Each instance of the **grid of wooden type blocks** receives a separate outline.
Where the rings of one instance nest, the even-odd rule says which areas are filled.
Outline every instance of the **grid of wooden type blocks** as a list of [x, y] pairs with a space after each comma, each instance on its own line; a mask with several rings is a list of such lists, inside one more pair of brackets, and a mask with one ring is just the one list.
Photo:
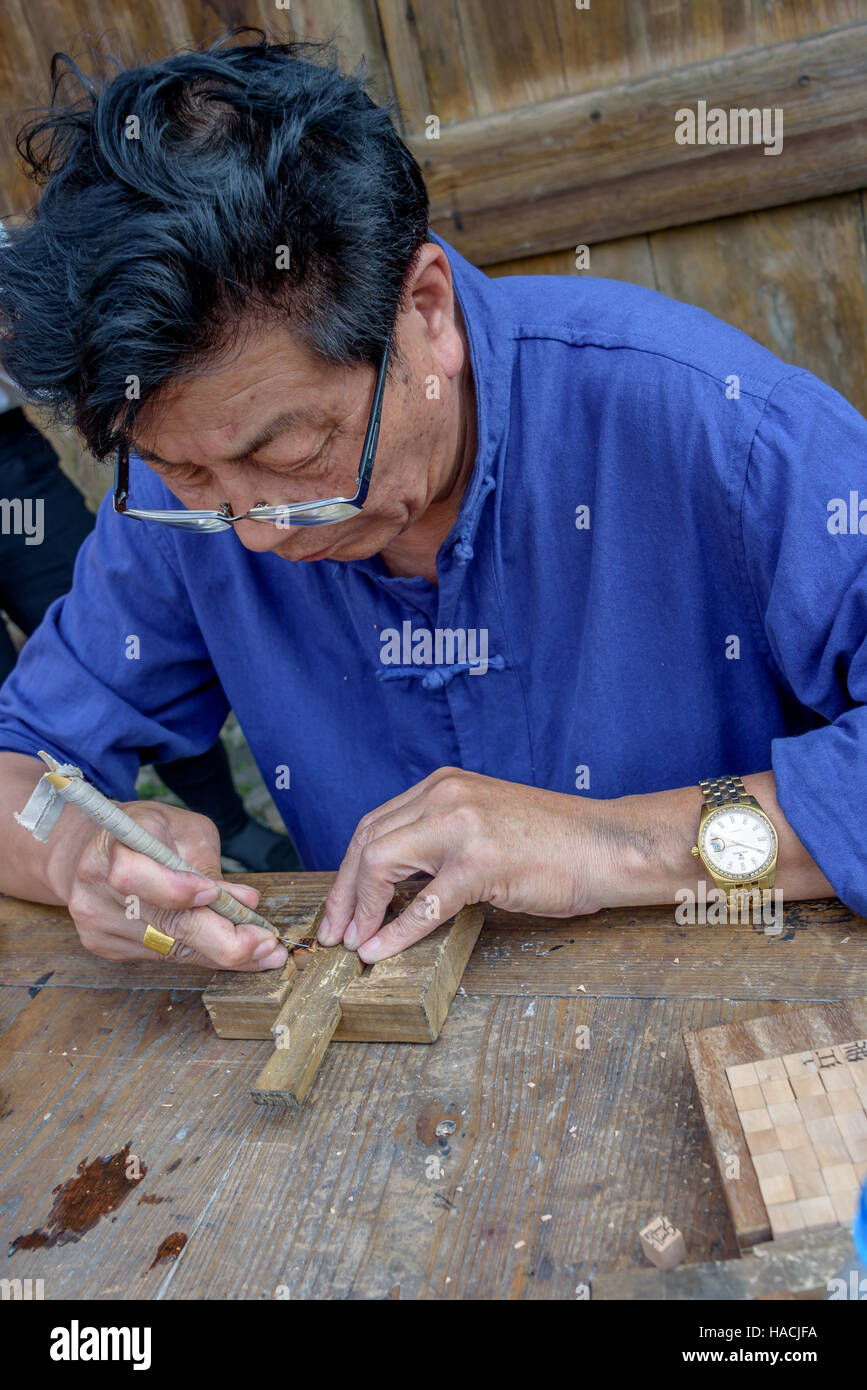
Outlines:
[[774, 1236], [853, 1220], [859, 1188], [867, 1176], [867, 1040], [860, 1039], [725, 1068]]

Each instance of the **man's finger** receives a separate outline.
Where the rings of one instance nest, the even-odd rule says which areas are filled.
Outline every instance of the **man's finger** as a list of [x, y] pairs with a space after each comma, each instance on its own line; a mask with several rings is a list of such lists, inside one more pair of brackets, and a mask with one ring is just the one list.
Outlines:
[[[388, 814], [374, 813], [375, 818], [366, 817], [355, 832], [327, 897], [324, 915], [318, 931], [318, 938], [321, 944], [331, 946], [345, 940], [345, 934], [352, 921], [359, 927], [356, 911], [359, 900], [363, 858], [365, 852], [384, 837], [420, 821], [419, 809], [409, 798]], [[365, 922], [366, 935], [370, 935], [377, 927], [387, 906], [387, 901], [375, 922], [370, 920], [371, 906], [367, 907]], [[363, 937], [356, 933], [352, 947], [346, 942], [347, 947], [353, 948]], [[398, 875], [398, 879], [417, 871], [412, 869], [406, 874]]]
[[[272, 933], [251, 924], [234, 924], [206, 907], [189, 911], [176, 913], [155, 909], [158, 920], [150, 919], [153, 926], [179, 940], [173, 953], [178, 960], [191, 961], [194, 956], [200, 956], [222, 969], [237, 970], [271, 968], [284, 963], [288, 953]], [[262, 965], [263, 960], [270, 963], [266, 966]]]
[[358, 949], [358, 956], [364, 963], [372, 963], [393, 956], [423, 938], [459, 911], [467, 902], [467, 893], [461, 889], [461, 885], [450, 880], [443, 874], [434, 877], [422, 893], [418, 894], [394, 920], [384, 926]]
[[[163, 957], [143, 945], [144, 927], [142, 922], [140, 935], [132, 939], [129, 934], [103, 933], [94, 948], [94, 953], [105, 959], [120, 961], [133, 961], [178, 960], [186, 966], [200, 966], [209, 969], [225, 968], [220, 963], [194, 948], [186, 946], [177, 939], [178, 943], [167, 957]], [[233, 965], [231, 969], [246, 972], [253, 972], [277, 968], [285, 963], [287, 953], [284, 947], [275, 942], [271, 955], [259, 960], [251, 960]], [[158, 913], [154, 908], [148, 920], [155, 927], [153, 919]]]

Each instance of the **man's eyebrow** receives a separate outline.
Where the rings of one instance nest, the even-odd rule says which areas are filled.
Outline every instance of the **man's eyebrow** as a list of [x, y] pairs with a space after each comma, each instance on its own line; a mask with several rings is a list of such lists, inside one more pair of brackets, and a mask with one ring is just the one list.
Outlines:
[[[240, 449], [227, 456], [225, 462], [239, 462], [248, 459], [278, 437], [301, 424], [325, 427], [321, 413], [306, 406], [282, 412], [258, 430], [256, 434]], [[135, 452], [145, 461], [157, 463], [170, 468], [179, 468], [188, 466], [185, 462], [169, 461], [164, 459], [158, 454], [143, 447], [133, 446]]]

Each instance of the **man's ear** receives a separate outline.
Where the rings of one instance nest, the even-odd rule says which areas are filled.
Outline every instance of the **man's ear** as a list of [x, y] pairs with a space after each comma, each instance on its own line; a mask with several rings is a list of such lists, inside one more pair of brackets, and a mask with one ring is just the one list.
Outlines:
[[402, 298], [411, 325], [416, 314], [414, 328], [425, 340], [428, 352], [432, 352], [446, 377], [453, 378], [460, 372], [464, 358], [463, 344], [457, 325], [457, 309], [450, 266], [444, 250], [435, 242], [427, 242], [422, 245], [406, 279]]

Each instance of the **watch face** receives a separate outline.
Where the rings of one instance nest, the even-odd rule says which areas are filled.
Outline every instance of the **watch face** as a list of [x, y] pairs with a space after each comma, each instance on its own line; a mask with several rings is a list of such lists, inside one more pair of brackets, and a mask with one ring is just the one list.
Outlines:
[[745, 805], [738, 805], [714, 810], [707, 818], [701, 830], [699, 848], [705, 863], [717, 873], [733, 880], [748, 880], [758, 877], [769, 868], [777, 851], [777, 838], [773, 826], [766, 816], [755, 808]]

